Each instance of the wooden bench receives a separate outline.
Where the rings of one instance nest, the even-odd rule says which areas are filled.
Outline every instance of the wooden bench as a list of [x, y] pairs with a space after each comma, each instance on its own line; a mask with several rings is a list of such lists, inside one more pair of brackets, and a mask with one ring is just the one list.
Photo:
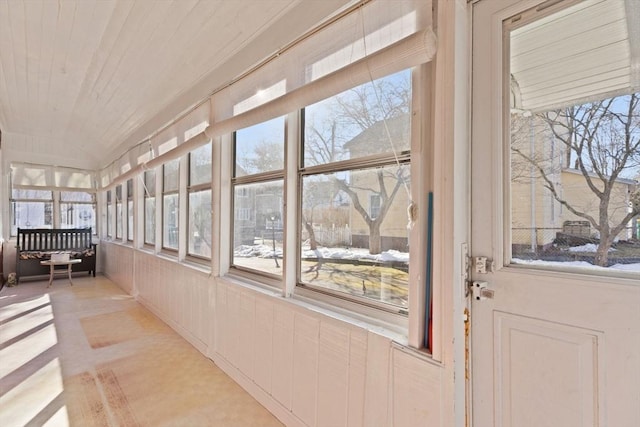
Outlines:
[[87, 272], [95, 277], [96, 261], [96, 244], [92, 243], [92, 229], [17, 229], [16, 260], [16, 277], [18, 281], [23, 277], [32, 276], [47, 275], [51, 272], [49, 267], [40, 263], [50, 259], [53, 253], [68, 253], [71, 259], [79, 259], [83, 261], [73, 265], [72, 272]]

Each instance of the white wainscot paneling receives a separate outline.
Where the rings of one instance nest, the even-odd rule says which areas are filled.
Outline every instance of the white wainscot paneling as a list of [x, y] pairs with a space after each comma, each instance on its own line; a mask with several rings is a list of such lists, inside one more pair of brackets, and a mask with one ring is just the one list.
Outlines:
[[133, 248], [126, 246], [109, 242], [102, 242], [98, 247], [98, 251], [102, 253], [101, 259], [102, 263], [102, 270], [104, 274], [126, 292], [130, 294], [134, 294], [134, 253]]
[[261, 299], [256, 299], [255, 304], [255, 318], [254, 343], [255, 347], [253, 364], [254, 381], [263, 389], [268, 392], [272, 392], [272, 374], [274, 373], [273, 360], [273, 343], [274, 337], [273, 333], [274, 319], [274, 314], [273, 305], [268, 301]]
[[209, 331], [211, 326], [210, 315], [211, 309], [209, 305], [209, 287], [213, 285], [213, 280], [209, 278], [207, 274], [176, 262], [139, 251], [135, 251], [136, 266], [134, 274], [138, 300], [179, 333], [200, 351], [204, 354], [208, 354], [207, 346], [211, 335]]
[[318, 352], [320, 321], [316, 318], [299, 313], [296, 313], [294, 321], [293, 375], [293, 413], [297, 416], [307, 425], [314, 426], [315, 422], [317, 402], [318, 368]]
[[389, 338], [361, 327], [303, 307], [294, 301], [268, 295], [262, 292], [218, 278], [215, 293], [215, 350], [210, 354], [214, 361], [271, 411], [289, 426], [393, 426], [397, 427], [421, 425], [442, 426], [442, 393], [445, 368], [429, 361], [426, 356], [396, 345]]
[[392, 417], [394, 426], [442, 425], [442, 407], [443, 389], [441, 388], [443, 371], [441, 367], [424, 361], [419, 357], [400, 349], [394, 349], [392, 354], [393, 362], [393, 382], [392, 386], [393, 400], [393, 413]]

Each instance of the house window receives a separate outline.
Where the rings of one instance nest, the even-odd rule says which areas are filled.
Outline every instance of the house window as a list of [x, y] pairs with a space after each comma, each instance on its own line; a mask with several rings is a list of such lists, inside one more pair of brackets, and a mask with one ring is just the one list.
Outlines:
[[283, 253], [283, 210], [285, 117], [278, 118], [239, 130], [234, 135], [234, 172], [232, 180], [233, 202], [233, 242], [232, 267], [238, 269], [275, 276], [282, 276], [281, 260]]
[[178, 250], [179, 230], [178, 224], [179, 216], [179, 199], [178, 194], [179, 190], [178, 186], [179, 180], [179, 158], [168, 162], [164, 164], [163, 169], [163, 233], [162, 248], [176, 251]]
[[115, 186], [116, 206], [116, 239], [122, 239], [123, 233], [123, 220], [122, 197], [122, 185]]
[[[251, 219], [251, 210], [248, 208], [240, 208], [236, 209], [236, 220], [243, 221], [250, 221]], [[237, 190], [248, 190], [245, 188], [240, 188]], [[247, 197], [245, 196], [237, 196], [240, 197]]]
[[189, 155], [188, 217], [189, 218], [188, 231], [188, 255], [211, 259], [212, 237], [212, 193], [211, 188], [212, 166], [212, 144], [209, 143], [193, 151]]
[[11, 223], [11, 236], [17, 235], [17, 228], [52, 228], [53, 224], [53, 196], [52, 191], [16, 189], [12, 189], [11, 206], [11, 212], [12, 216]]
[[408, 309], [409, 267], [408, 232], [406, 226], [406, 211], [410, 201], [410, 120], [412, 92], [410, 70], [406, 70], [357, 87], [307, 107], [303, 113], [303, 165], [299, 172], [301, 179], [301, 205], [299, 286], [397, 312], [406, 313]]
[[91, 228], [94, 235], [97, 233], [96, 228], [96, 214], [95, 194], [84, 192], [78, 192], [62, 191], [60, 194], [60, 222], [61, 228]]
[[155, 219], [156, 209], [155, 190], [156, 180], [155, 169], [144, 171], [144, 243], [147, 245], [155, 245], [156, 220]]
[[127, 188], [127, 240], [132, 242], [134, 237], [134, 208], [133, 185], [133, 179], [129, 179], [126, 184]]
[[379, 193], [374, 193], [376, 194], [370, 194], [369, 197], [369, 215], [371, 220], [374, 220], [379, 217], [381, 205], [381, 197]]

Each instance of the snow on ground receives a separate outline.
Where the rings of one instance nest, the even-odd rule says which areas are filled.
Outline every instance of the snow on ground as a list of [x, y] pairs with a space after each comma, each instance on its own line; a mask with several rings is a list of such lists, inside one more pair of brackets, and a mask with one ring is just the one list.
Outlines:
[[[597, 250], [598, 245], [591, 243], [589, 243], [584, 245], [572, 247], [569, 248], [568, 251], [573, 252], [596, 252]], [[610, 252], [616, 251], [616, 249], [612, 248], [611, 248], [607, 251]]]
[[370, 254], [367, 249], [349, 248], [330, 248], [320, 247], [316, 251], [308, 250], [304, 250], [302, 256], [306, 258], [312, 258], [319, 257], [327, 259], [368, 260], [380, 262], [409, 262], [409, 253], [402, 252], [395, 250], [390, 250], [374, 255]]
[[[369, 260], [379, 262], [409, 262], [409, 253], [395, 250], [389, 250], [376, 255], [369, 254], [368, 249], [348, 248], [335, 248], [319, 247], [315, 252], [309, 249], [303, 250], [302, 258], [315, 258], [353, 260]], [[628, 264], [617, 264], [607, 268], [596, 266], [584, 261], [571, 261], [565, 262], [538, 260], [528, 260], [513, 258], [514, 264], [553, 267], [573, 267], [586, 268], [600, 270], [611, 270], [636, 271], [640, 272], [640, 263]], [[266, 245], [243, 245], [236, 248], [234, 252], [234, 257], [250, 258], [254, 257], [261, 258], [273, 258], [274, 254], [272, 246]], [[595, 247], [592, 243], [571, 249], [584, 248], [575, 252], [595, 252]], [[276, 247], [275, 253], [278, 258], [282, 258], [282, 248]]]
[[[368, 260], [380, 262], [409, 262], [409, 253], [392, 250], [385, 251], [380, 254], [375, 255], [369, 254], [368, 249], [346, 248], [335, 248], [319, 247], [315, 252], [309, 249], [303, 250], [303, 258], [310, 258], [338, 259], [347, 260]], [[273, 247], [268, 245], [242, 245], [235, 248], [234, 253], [234, 257], [247, 257], [270, 258], [274, 257]], [[276, 247], [276, 255], [282, 258], [282, 248]]]
[[514, 258], [513, 260], [514, 264], [523, 265], [530, 265], [550, 267], [555, 267], [559, 266], [564, 267], [574, 267], [585, 268], [604, 271], [614, 269], [614, 270], [635, 271], [640, 272], [640, 263], [626, 264], [616, 264], [609, 267], [599, 267], [584, 261], [577, 261], [563, 262], [539, 260], [527, 260]]

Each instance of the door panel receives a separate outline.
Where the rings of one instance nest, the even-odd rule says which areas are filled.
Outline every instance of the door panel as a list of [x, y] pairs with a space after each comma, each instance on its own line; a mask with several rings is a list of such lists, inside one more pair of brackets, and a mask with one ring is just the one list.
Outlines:
[[[605, 426], [634, 427], [640, 426], [640, 274], [632, 265], [628, 272], [611, 268], [611, 262], [603, 267], [576, 265], [574, 259], [595, 265], [598, 254], [573, 251], [587, 242], [596, 246], [613, 227], [603, 228], [605, 222], [626, 221], [625, 204], [611, 196], [612, 215], [604, 221], [589, 184], [589, 174], [581, 174], [576, 155], [558, 139], [567, 136], [550, 128], [549, 112], [560, 111], [629, 92], [629, 80], [625, 83], [624, 70], [611, 73], [612, 62], [585, 67], [604, 55], [592, 56], [588, 43], [602, 41], [600, 36], [586, 37], [591, 25], [606, 22], [626, 24], [624, 19], [608, 19], [608, 14], [629, 13], [624, 0], [544, 2], [535, 0], [482, 0], [473, 5], [472, 192], [471, 254], [493, 260], [487, 273], [477, 273], [472, 264], [472, 280], [486, 282], [494, 297], [471, 302], [471, 346], [472, 420], [475, 427]], [[619, 48], [624, 49], [626, 26], [602, 34], [618, 33]], [[587, 57], [573, 63], [570, 58], [581, 48]], [[632, 234], [620, 229], [614, 242]], [[565, 45], [573, 36], [577, 40], [573, 49]], [[525, 133], [514, 132], [514, 125], [524, 127]], [[584, 224], [588, 216], [595, 218], [595, 223]], [[545, 162], [533, 161], [540, 154]], [[554, 124], [570, 120], [565, 116]], [[585, 30], [576, 34], [578, 24]], [[572, 191], [568, 183], [577, 183]]]
[[599, 349], [598, 332], [567, 326], [561, 324], [495, 311], [494, 315], [495, 359], [495, 370], [498, 388], [510, 393], [497, 393], [497, 406], [501, 408], [502, 420], [497, 424], [520, 426], [525, 425], [548, 426], [597, 425], [598, 413], [598, 375], [600, 371], [598, 353]]

